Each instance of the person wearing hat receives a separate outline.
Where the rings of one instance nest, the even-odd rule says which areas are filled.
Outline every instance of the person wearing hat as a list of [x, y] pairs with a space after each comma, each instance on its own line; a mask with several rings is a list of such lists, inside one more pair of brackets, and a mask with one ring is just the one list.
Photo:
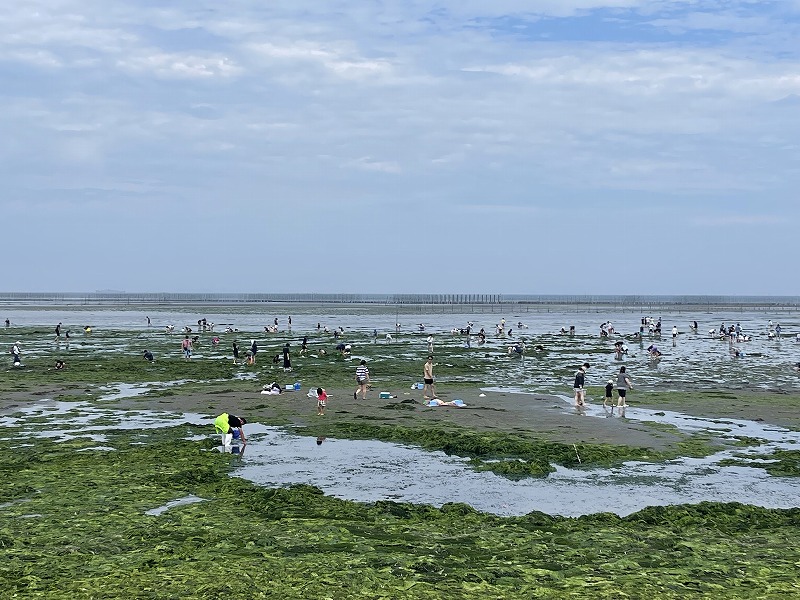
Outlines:
[[[223, 445], [229, 445], [231, 439], [240, 438], [243, 444], [246, 444], [246, 438], [243, 429], [243, 425], [247, 423], [245, 418], [240, 417], [226, 413], [223, 413], [214, 420], [215, 431], [223, 436]], [[227, 437], [231, 434], [231, 438]]]
[[603, 404], [604, 408], [610, 403], [613, 410], [613, 400], [614, 380], [610, 378], [605, 386], [605, 395]]

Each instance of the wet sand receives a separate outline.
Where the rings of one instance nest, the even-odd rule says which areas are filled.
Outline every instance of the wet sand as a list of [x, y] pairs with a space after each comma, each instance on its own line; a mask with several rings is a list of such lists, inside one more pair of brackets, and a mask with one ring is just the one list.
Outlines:
[[[102, 405], [130, 409], [148, 409], [172, 412], [195, 412], [212, 416], [225, 411], [243, 416], [252, 422], [292, 426], [349, 423], [409, 427], [458, 426], [476, 430], [510, 432], [563, 443], [610, 444], [666, 450], [672, 449], [686, 436], [653, 427], [635, 419], [620, 418], [616, 409], [611, 418], [604, 418], [601, 402], [591, 402], [593, 416], [578, 413], [570, 402], [558, 396], [481, 390], [474, 388], [447, 388], [438, 395], [444, 401], [460, 398], [466, 404], [466, 408], [424, 406], [421, 390], [388, 390], [396, 397], [380, 400], [378, 390], [370, 390], [367, 400], [353, 400], [353, 389], [329, 389], [328, 407], [324, 416], [316, 416], [316, 399], [307, 396], [308, 390], [285, 392], [279, 395], [263, 395], [258, 390], [251, 393], [231, 392], [154, 397], [140, 396], [104, 401]], [[636, 407], [676, 411], [699, 417], [749, 419], [800, 430], [800, 419], [795, 408], [796, 397], [787, 396], [785, 403], [766, 396], [763, 403], [755, 395], [741, 401], [724, 398], [703, 398], [702, 402], [689, 393], [664, 405], [642, 402], [648, 394], [632, 394], [629, 410]], [[0, 407], [6, 413], [13, 412], [13, 408], [44, 399], [75, 398], [75, 389], [48, 387], [32, 392], [12, 392], [0, 399]]]

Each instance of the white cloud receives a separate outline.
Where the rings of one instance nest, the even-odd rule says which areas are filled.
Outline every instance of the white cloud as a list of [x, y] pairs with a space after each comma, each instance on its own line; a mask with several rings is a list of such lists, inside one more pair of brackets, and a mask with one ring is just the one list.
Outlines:
[[[733, 215], [712, 221], [730, 226], [772, 226], [771, 215], [796, 214], [800, 128], [800, 52], [796, 48], [798, 24], [785, 5], [730, 1], [604, 0], [464, 0], [268, 3], [245, 0], [223, 7], [209, 0], [186, 3], [129, 3], [118, 0], [11, 0], [0, 5], [0, 73], [13, 83], [0, 90], [0, 154], [6, 182], [18, 196], [47, 196], [47, 190], [91, 191], [92, 201], [113, 216], [130, 181], [152, 181], [142, 194], [163, 201], [158, 214], [179, 215], [186, 209], [240, 222], [245, 229], [272, 219], [301, 220], [303, 210], [325, 210], [331, 198], [344, 199], [381, 221], [380, 206], [432, 206], [432, 225], [446, 231], [451, 215], [506, 218], [522, 229], [534, 218], [556, 219], [566, 211], [591, 216], [620, 201], [658, 211], [716, 215], [720, 206]], [[75, 201], [75, 219], [85, 217]]]
[[369, 171], [373, 171], [385, 173], [396, 174], [401, 173], [402, 169], [398, 163], [393, 161], [384, 161], [376, 160], [368, 156], [367, 156], [348, 162], [343, 166]]
[[357, 79], [368, 78], [391, 73], [391, 65], [387, 60], [379, 59], [368, 59], [359, 55], [355, 49], [341, 44], [323, 44], [307, 41], [279, 43], [268, 42], [252, 43], [245, 46], [245, 50], [251, 52], [257, 57], [272, 65], [282, 62], [297, 62], [320, 66], [334, 75], [347, 79]]
[[156, 51], [134, 55], [117, 61], [116, 66], [120, 69], [137, 73], [147, 73], [163, 78], [174, 78], [205, 79], [217, 77], [236, 77], [242, 73], [242, 68], [229, 58], [225, 56], [209, 54], [201, 55], [182, 53], [167, 53]]
[[775, 100], [800, 91], [800, 62], [786, 61], [770, 65], [740, 57], [731, 57], [718, 50], [680, 49], [665, 47], [647, 50], [607, 44], [569, 49], [562, 45], [554, 48], [541, 46], [543, 53], [523, 62], [464, 67], [464, 71], [492, 73], [512, 78], [528, 80], [539, 85], [563, 86], [567, 89], [598, 89], [609, 93], [647, 97], [666, 93], [694, 95], [720, 95], [752, 98], [761, 101]]
[[461, 19], [494, 18], [513, 16], [542, 16], [567, 17], [597, 9], [618, 9], [631, 8], [651, 4], [656, 0], [539, 0], [532, 2], [525, 0], [496, 0], [489, 2], [482, 0], [410, 0], [406, 2], [396, 0], [383, 3], [382, 8], [385, 12], [420, 15], [444, 13], [453, 18]]

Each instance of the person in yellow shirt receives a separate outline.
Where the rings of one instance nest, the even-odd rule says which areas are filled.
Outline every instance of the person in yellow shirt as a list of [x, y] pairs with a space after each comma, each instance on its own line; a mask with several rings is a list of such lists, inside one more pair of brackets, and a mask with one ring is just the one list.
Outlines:
[[[214, 420], [215, 431], [223, 436], [223, 445], [229, 445], [232, 439], [240, 438], [243, 444], [247, 443], [243, 428], [247, 422], [245, 418], [240, 417], [226, 413], [223, 413]], [[226, 437], [230, 435], [232, 437]]]

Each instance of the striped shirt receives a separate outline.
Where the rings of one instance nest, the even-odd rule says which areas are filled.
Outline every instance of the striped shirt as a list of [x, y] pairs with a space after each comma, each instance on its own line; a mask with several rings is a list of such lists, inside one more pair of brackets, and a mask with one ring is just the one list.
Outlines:
[[365, 381], [368, 377], [369, 373], [368, 368], [364, 365], [360, 365], [356, 370], [356, 378], [358, 382]]

